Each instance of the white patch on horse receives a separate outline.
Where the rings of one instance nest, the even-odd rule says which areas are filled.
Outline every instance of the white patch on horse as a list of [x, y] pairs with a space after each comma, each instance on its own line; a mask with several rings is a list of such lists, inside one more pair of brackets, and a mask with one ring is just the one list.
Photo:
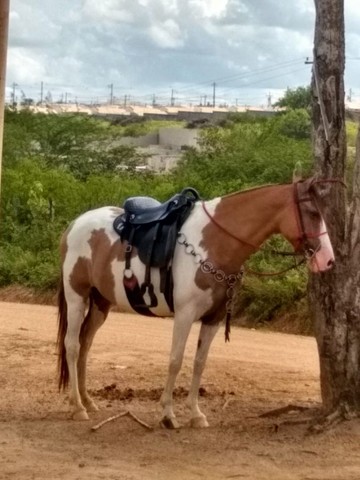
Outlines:
[[[174, 303], [176, 312], [176, 306], [197, 297], [202, 300], [196, 303], [203, 310], [199, 313], [199, 317], [212, 306], [212, 294], [211, 289], [203, 290], [196, 286], [194, 281], [199, 265], [193, 256], [185, 252], [185, 246], [177, 244], [174, 256], [174, 278], [182, 279], [174, 285]], [[207, 257], [207, 253], [201, 245], [203, 237], [202, 232], [203, 228], [209, 223], [209, 219], [205, 213], [200, 203], [197, 203], [194, 207], [190, 216], [183, 226], [181, 231], [185, 236], [186, 240], [194, 247], [194, 251], [201, 256], [204, 261]], [[217, 205], [221, 200], [217, 198], [206, 203], [208, 211], [213, 215]]]
[[330, 239], [328, 234], [326, 230], [326, 224], [322, 218], [320, 225], [320, 232], [325, 232], [327, 233], [320, 234], [319, 238], [320, 242], [320, 249], [316, 253], [310, 262], [310, 266], [311, 270], [315, 273], [326, 270], [331, 268], [335, 260], [333, 249]]

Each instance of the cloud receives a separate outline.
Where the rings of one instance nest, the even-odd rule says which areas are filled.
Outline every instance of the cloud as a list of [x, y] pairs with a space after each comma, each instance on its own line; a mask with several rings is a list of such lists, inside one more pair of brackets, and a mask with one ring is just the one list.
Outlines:
[[[153, 92], [169, 92], [172, 86], [194, 98], [203, 92], [210, 92], [214, 81], [220, 89], [229, 89], [233, 98], [248, 89], [282, 89], [307, 84], [311, 75], [310, 67], [304, 64], [305, 58], [312, 55], [315, 15], [313, 0], [299, 0], [295, 3], [284, 0], [159, 0], [49, 0], [12, 0], [7, 75], [8, 83], [15, 82], [29, 86], [43, 81], [68, 91], [80, 90], [90, 97], [92, 92], [103, 92], [104, 99], [108, 94], [108, 85], [112, 82], [119, 97], [126, 93], [141, 94], [148, 98]], [[360, 56], [359, 47], [360, 15], [357, 0], [346, 0], [347, 55]], [[347, 83], [355, 90], [360, 88], [360, 80], [353, 61], [352, 66], [347, 62]]]

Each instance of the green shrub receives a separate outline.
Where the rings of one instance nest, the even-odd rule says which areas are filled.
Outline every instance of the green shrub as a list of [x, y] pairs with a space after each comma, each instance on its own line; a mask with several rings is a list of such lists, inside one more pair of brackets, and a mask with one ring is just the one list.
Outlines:
[[14, 284], [18, 284], [42, 290], [53, 289], [57, 286], [59, 278], [59, 261], [56, 255], [49, 251], [45, 250], [38, 254], [21, 248], [16, 246], [7, 245], [0, 247], [0, 286], [2, 287]]
[[[126, 197], [137, 195], [149, 195], [163, 201], [186, 186], [196, 187], [203, 198], [211, 198], [256, 185], [291, 182], [293, 169], [297, 163], [302, 163], [304, 176], [311, 172], [312, 162], [311, 142], [307, 135], [308, 117], [305, 111], [292, 111], [270, 119], [232, 114], [222, 128], [215, 126], [202, 130], [200, 148], [186, 150], [177, 168], [168, 174], [136, 173], [136, 163], [145, 161], [135, 149], [114, 147], [113, 141], [129, 127], [136, 129], [136, 133], [144, 133], [160, 126], [160, 122], [143, 122], [127, 126], [113, 125], [106, 121], [75, 116], [63, 117], [7, 112], [6, 119], [1, 211], [2, 224], [0, 242], [0, 286], [18, 284], [42, 290], [55, 288], [60, 273], [58, 245], [62, 233], [72, 220], [85, 211], [105, 205], [121, 205]], [[266, 278], [246, 273], [242, 288], [236, 293], [235, 314], [246, 316], [251, 325], [266, 323], [283, 315], [307, 316], [306, 301], [307, 270], [304, 266], [283, 275]], [[276, 272], [288, 267], [293, 260], [269, 254], [266, 249], [248, 260], [247, 267], [255, 271]], [[356, 124], [348, 121], [347, 128], [350, 147], [355, 145]], [[289, 249], [284, 241], [274, 237], [268, 244], [280, 250]], [[117, 168], [120, 163], [131, 167], [126, 169]], [[347, 181], [351, 183], [351, 170]]]

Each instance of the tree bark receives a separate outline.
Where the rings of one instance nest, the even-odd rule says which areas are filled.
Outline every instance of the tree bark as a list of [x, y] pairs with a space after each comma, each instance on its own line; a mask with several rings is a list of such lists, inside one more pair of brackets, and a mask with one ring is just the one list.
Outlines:
[[2, 162], [3, 140], [4, 117], [5, 97], [5, 88], [6, 66], [7, 53], [8, 35], [9, 13], [9, 0], [0, 0], [0, 193], [1, 191], [1, 182]]
[[[346, 415], [351, 412], [358, 413], [360, 405], [360, 322], [359, 317], [360, 303], [360, 142], [358, 135], [356, 163], [353, 175], [353, 186], [346, 190], [340, 182], [324, 184], [326, 202], [324, 212], [329, 233], [334, 248], [336, 263], [331, 271], [318, 275], [311, 275], [309, 286], [310, 307], [314, 321], [316, 338], [319, 352], [321, 389], [324, 413], [328, 414], [339, 411]], [[315, 161], [315, 169], [319, 178], [344, 180], [346, 165], [346, 146], [344, 92], [345, 39], [344, 30], [344, 0], [315, 0], [316, 18], [314, 46], [312, 92], [313, 90], [313, 145]]]

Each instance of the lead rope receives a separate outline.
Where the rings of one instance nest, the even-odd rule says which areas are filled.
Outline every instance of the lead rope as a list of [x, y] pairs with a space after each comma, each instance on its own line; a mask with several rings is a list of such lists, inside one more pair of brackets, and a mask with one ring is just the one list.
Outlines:
[[178, 236], [177, 241], [180, 245], [184, 245], [186, 254], [193, 256], [195, 263], [199, 265], [202, 272], [204, 273], [213, 275], [216, 282], [221, 283], [226, 283], [227, 287], [226, 294], [227, 299], [226, 304], [225, 331], [225, 342], [231, 341], [230, 340], [231, 320], [233, 303], [233, 297], [236, 284], [242, 280], [244, 271], [243, 267], [237, 274], [231, 274], [227, 275], [224, 271], [215, 267], [209, 260], [203, 260], [200, 254], [196, 252], [194, 246], [187, 241], [186, 237], [183, 233], [179, 233]]

